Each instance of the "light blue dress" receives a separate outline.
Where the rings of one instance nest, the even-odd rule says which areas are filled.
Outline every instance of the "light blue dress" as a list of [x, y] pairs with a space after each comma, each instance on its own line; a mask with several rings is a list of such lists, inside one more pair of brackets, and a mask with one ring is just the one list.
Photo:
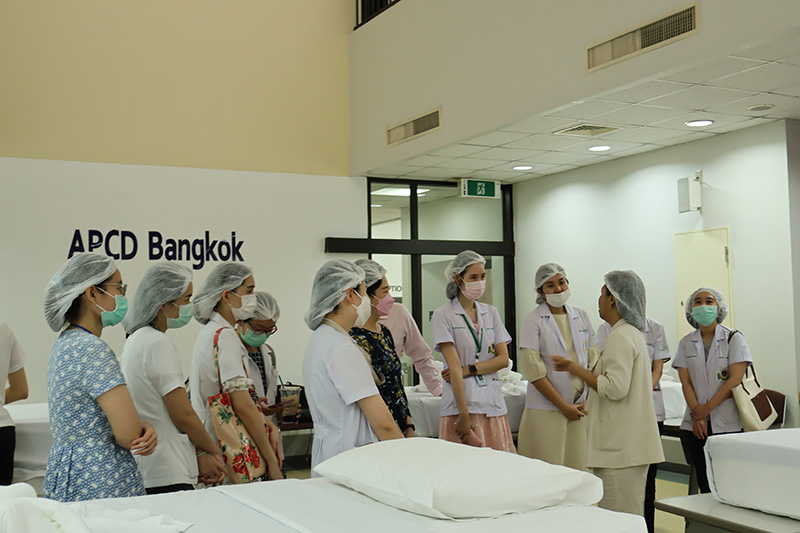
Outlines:
[[119, 364], [111, 348], [97, 336], [80, 329], [63, 331], [54, 344], [50, 355], [47, 378], [48, 403], [53, 444], [49, 454], [44, 486], [44, 497], [64, 502], [94, 499], [146, 495], [142, 478], [131, 452], [116, 444], [110, 424], [95, 398], [117, 386], [125, 383]]

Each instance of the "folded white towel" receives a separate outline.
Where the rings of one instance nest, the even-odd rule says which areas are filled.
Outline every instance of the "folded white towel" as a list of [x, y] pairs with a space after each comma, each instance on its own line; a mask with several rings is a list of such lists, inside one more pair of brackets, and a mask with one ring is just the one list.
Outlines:
[[9, 486], [0, 486], [0, 499], [27, 498], [36, 498], [37, 496], [34, 488], [30, 485], [26, 483], [16, 483]]

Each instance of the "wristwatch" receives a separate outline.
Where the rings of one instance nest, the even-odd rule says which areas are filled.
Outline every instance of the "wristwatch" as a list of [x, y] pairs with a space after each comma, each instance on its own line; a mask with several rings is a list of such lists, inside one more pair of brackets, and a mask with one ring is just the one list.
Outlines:
[[470, 375], [477, 375], [478, 373], [477, 366], [474, 364], [472, 364], [468, 366], [468, 367]]

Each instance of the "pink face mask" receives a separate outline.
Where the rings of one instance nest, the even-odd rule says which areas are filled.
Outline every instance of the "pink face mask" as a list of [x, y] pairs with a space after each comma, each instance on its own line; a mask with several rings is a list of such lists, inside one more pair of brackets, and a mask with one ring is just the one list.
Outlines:
[[464, 282], [464, 286], [463, 293], [465, 297], [471, 300], [478, 300], [484, 293], [486, 280], [470, 282]]
[[387, 295], [379, 300], [377, 305], [375, 306], [381, 317], [382, 316], [388, 316], [389, 313], [395, 301], [391, 295], [387, 293]]

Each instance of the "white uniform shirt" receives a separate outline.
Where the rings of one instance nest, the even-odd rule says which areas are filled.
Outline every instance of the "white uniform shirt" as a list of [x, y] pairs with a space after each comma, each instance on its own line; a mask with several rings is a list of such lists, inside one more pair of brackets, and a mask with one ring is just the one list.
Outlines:
[[[645, 330], [644, 332], [646, 344], [651, 363], [651, 367], [654, 360], [658, 359], [666, 362], [670, 360], [671, 356], [668, 345], [666, 340], [664, 327], [661, 323], [650, 318], [646, 318]], [[653, 400], [657, 421], [662, 422], [665, 420], [665, 410], [662, 393], [659, 385], [653, 392]], [[604, 320], [598, 329], [596, 338], [599, 350], [603, 349], [606, 339], [612, 327]]]
[[[245, 369], [245, 360], [249, 361], [246, 350], [239, 337], [233, 328], [222, 316], [215, 312], [199, 334], [194, 347], [192, 365], [189, 378], [191, 403], [209, 434], [217, 438], [208, 404], [208, 398], [220, 394], [221, 384], [233, 379], [243, 379], [249, 376], [257, 378], [258, 374]], [[218, 341], [219, 349], [218, 359], [221, 382], [218, 378], [213, 353], [213, 342], [215, 334], [220, 328], [224, 328], [220, 333]]]
[[[14, 334], [10, 327], [4, 323], [0, 323], [0, 374], [3, 374], [3, 390], [5, 390], [8, 375], [18, 371], [24, 367], [25, 355]], [[14, 426], [14, 423], [4, 406], [5, 396], [3, 393], [0, 397], [0, 427]]]
[[356, 447], [378, 441], [367, 419], [356, 402], [362, 399], [380, 394], [372, 377], [372, 370], [361, 350], [350, 336], [326, 324], [321, 324], [312, 334], [306, 349], [303, 365], [303, 373], [306, 395], [314, 424], [314, 435], [312, 451], [312, 470], [322, 461]]
[[[728, 343], [730, 328], [717, 324], [715, 336], [711, 343], [707, 362], [700, 329], [686, 335], [680, 340], [672, 366], [676, 368], [684, 368], [688, 370], [697, 400], [700, 404], [708, 402], [728, 378], [728, 368], [731, 364], [743, 362], [752, 363], [752, 358], [743, 335], [737, 332]], [[729, 397], [712, 411], [710, 417], [712, 431], [716, 434], [741, 431], [742, 427], [737, 407], [733, 398]], [[688, 405], [680, 428], [691, 432], [693, 426]]]
[[144, 326], [137, 330], [125, 341], [120, 364], [130, 393], [140, 418], [152, 425], [159, 437], [155, 451], [149, 456], [133, 455], [141, 469], [145, 487], [150, 488], [178, 484], [197, 484], [198, 470], [194, 446], [187, 435], [180, 432], [171, 419], [163, 397], [178, 388], [184, 389], [184, 377], [176, 346], [166, 334], [149, 326]]
[[[483, 341], [478, 359], [476, 362], [477, 345], [464, 320], [471, 322], [469, 327], [474, 327], [458, 299], [458, 297], [436, 309], [430, 320], [434, 339], [435, 349], [441, 353], [440, 344], [449, 342], [454, 344], [462, 366], [466, 366], [490, 360], [494, 357], [494, 345], [500, 343], [509, 343], [512, 339], [503, 324], [496, 308], [485, 303], [475, 302], [478, 316], [478, 328], [476, 332], [479, 339], [483, 331]], [[475, 376], [464, 377], [464, 389], [468, 412], [472, 414], [484, 414], [491, 417], [506, 415], [507, 409], [502, 394], [502, 381], [495, 372], [483, 375], [488, 386], [480, 386]], [[443, 383], [441, 416], [450, 416], [459, 414], [451, 383]]]
[[[520, 347], [538, 351], [547, 369], [547, 377], [558, 393], [569, 403], [584, 403], [589, 393], [586, 389], [578, 400], [574, 401], [573, 376], [568, 372], [555, 371], [551, 356], [556, 355], [568, 358], [566, 345], [556, 322], [547, 303], [542, 303], [525, 317], [520, 333]], [[573, 343], [580, 365], [584, 368], [588, 368], [588, 351], [593, 342], [594, 332], [587, 313], [582, 308], [565, 305]], [[557, 407], [544, 397], [529, 381], [525, 407], [529, 409], [557, 410]]]

